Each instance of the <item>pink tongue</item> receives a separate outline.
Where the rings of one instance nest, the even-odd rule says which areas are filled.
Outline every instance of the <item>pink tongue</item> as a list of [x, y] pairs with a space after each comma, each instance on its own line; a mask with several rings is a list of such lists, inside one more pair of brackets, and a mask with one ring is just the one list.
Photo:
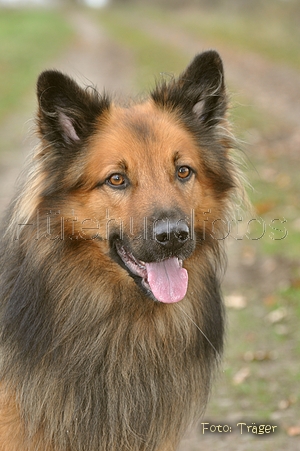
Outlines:
[[171, 258], [158, 263], [146, 263], [147, 275], [147, 279], [153, 294], [156, 299], [164, 303], [174, 303], [182, 300], [186, 293], [188, 281], [188, 274], [186, 270], [180, 266], [177, 258]]

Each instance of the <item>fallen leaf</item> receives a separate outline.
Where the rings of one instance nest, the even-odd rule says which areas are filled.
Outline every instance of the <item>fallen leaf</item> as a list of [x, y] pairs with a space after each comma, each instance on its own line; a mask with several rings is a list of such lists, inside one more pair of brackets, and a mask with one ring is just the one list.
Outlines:
[[291, 437], [299, 436], [300, 434], [300, 425], [297, 425], [289, 427], [287, 429], [287, 434]]
[[245, 381], [250, 375], [250, 371], [249, 367], [243, 367], [234, 375], [233, 380], [234, 385], [239, 385]]
[[300, 289], [300, 278], [295, 278], [293, 279], [292, 279], [291, 283], [291, 287], [298, 289]]
[[278, 299], [274, 294], [270, 294], [268, 295], [263, 299], [263, 303], [267, 306], [272, 306], [276, 304], [278, 300]]
[[247, 306], [247, 302], [246, 299], [243, 295], [239, 295], [237, 294], [235, 295], [231, 295], [225, 296], [225, 305], [230, 308], [238, 309], [242, 309], [246, 307]]
[[244, 355], [243, 357], [244, 361], [248, 362], [255, 361], [261, 361], [274, 360], [277, 358], [277, 354], [276, 351], [270, 351], [258, 350], [256, 351], [247, 351]]
[[281, 410], [285, 410], [289, 408], [291, 406], [297, 402], [297, 397], [293, 395], [292, 395], [288, 397], [290, 398], [284, 399], [282, 399], [278, 404], [278, 408]]
[[281, 400], [278, 404], [278, 408], [281, 410], [286, 410], [290, 405], [289, 401], [288, 399], [285, 399]]
[[270, 312], [266, 317], [266, 318], [271, 324], [279, 322], [287, 316], [287, 309], [283, 307], [281, 307], [277, 309]]
[[276, 205], [275, 202], [270, 200], [271, 201], [267, 201], [258, 203], [255, 204], [255, 209], [258, 215], [260, 216], [271, 211], [275, 208]]

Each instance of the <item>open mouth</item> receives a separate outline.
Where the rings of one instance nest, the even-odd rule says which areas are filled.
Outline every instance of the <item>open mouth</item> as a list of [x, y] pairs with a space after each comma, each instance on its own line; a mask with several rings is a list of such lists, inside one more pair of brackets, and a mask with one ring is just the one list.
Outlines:
[[144, 288], [157, 300], [164, 303], [174, 303], [183, 299], [186, 294], [188, 282], [188, 274], [185, 268], [182, 267], [182, 261], [176, 257], [169, 258], [158, 262], [153, 262], [147, 263], [139, 260], [119, 242], [116, 242], [116, 251], [130, 273], [141, 278], [141, 282]]

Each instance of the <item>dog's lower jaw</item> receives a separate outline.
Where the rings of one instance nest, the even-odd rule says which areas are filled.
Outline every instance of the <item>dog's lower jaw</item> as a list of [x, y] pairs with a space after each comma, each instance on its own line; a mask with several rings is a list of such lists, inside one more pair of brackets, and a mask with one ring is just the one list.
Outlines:
[[118, 240], [115, 245], [117, 253], [120, 259], [129, 273], [136, 281], [138, 280], [143, 288], [150, 297], [156, 301], [162, 302], [167, 304], [177, 302], [183, 299], [186, 295], [188, 282], [188, 276], [187, 272], [183, 267], [183, 262], [176, 255], [161, 260], [149, 262], [147, 263], [137, 258]]

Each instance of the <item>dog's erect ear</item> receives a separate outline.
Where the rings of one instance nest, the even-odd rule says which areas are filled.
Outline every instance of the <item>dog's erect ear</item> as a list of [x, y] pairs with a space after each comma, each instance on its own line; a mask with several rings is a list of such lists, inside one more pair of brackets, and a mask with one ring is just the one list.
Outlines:
[[41, 137], [49, 142], [55, 147], [66, 147], [88, 137], [92, 133], [95, 126], [96, 120], [103, 112], [109, 108], [109, 101], [106, 96], [100, 97], [96, 90], [92, 89], [83, 89], [73, 80], [69, 77], [57, 71], [45, 71], [40, 76], [37, 83], [37, 93], [39, 105], [38, 118], [38, 124]]
[[188, 114], [192, 113], [197, 119], [208, 126], [212, 126], [219, 122], [224, 116], [227, 106], [227, 98], [225, 90], [223, 65], [219, 54], [215, 51], [206, 51], [196, 56], [189, 66], [177, 79], [170, 82], [159, 85], [152, 94], [153, 100], [159, 105], [165, 108], [173, 110], [178, 109], [184, 114]]

